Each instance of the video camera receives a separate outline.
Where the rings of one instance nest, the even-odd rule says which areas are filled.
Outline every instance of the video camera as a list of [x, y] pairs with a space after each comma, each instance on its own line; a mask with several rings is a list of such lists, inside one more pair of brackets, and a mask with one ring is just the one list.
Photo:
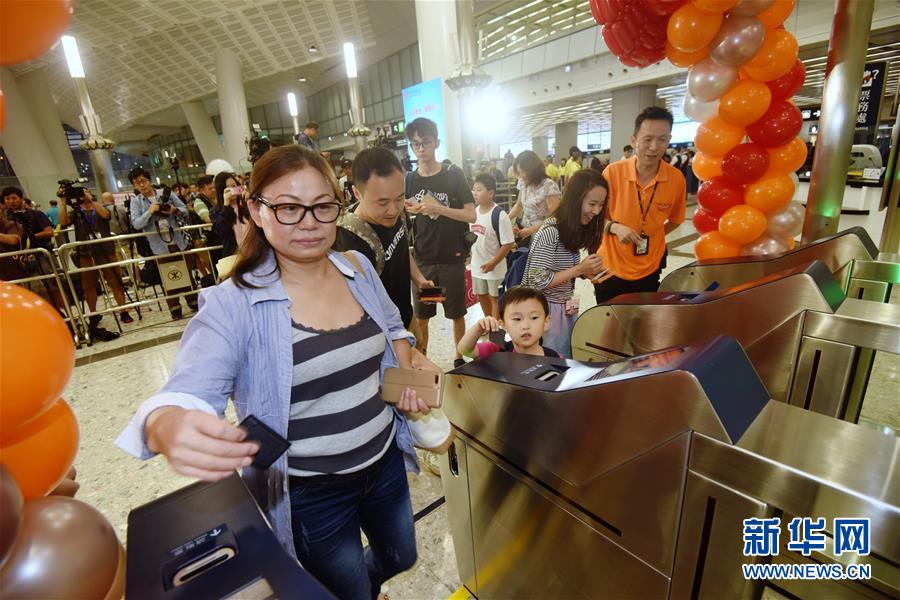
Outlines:
[[77, 206], [84, 198], [86, 189], [84, 185], [88, 180], [87, 178], [79, 178], [75, 180], [67, 179], [58, 180], [58, 184], [61, 189], [56, 195], [72, 207]]
[[261, 136], [259, 125], [254, 123], [249, 145], [250, 162], [253, 164], [263, 156], [266, 152], [272, 148], [272, 144], [268, 138]]

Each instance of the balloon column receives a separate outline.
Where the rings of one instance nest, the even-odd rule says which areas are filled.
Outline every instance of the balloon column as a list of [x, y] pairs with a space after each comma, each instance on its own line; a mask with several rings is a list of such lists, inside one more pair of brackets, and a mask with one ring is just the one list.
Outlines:
[[[807, 156], [806, 144], [798, 136], [803, 122], [800, 112], [790, 99], [804, 83], [805, 70], [798, 56], [798, 41], [781, 25], [794, 9], [795, 0], [591, 0], [592, 15], [604, 28], [602, 34], [614, 55], [626, 65], [646, 66], [665, 57], [674, 65], [689, 69], [683, 110], [688, 117], [700, 123], [695, 139], [696, 151], [692, 169], [702, 184], [698, 192], [699, 207], [692, 220], [700, 235], [694, 249], [698, 259], [775, 253], [789, 250], [802, 227], [804, 208], [799, 202], [792, 202], [798, 182], [794, 172], [802, 166]], [[663, 56], [624, 43], [618, 31], [634, 29], [640, 20], [645, 28], [656, 28], [660, 18], [666, 20]]]
[[70, 471], [78, 446], [79, 437], [77, 421], [68, 404], [60, 397], [74, 367], [74, 349], [69, 331], [56, 311], [40, 297], [21, 287], [0, 282], [0, 459], [0, 598], [121, 598], [124, 590], [124, 554], [113, 529], [103, 515], [88, 505], [72, 498], [60, 496], [57, 488]]

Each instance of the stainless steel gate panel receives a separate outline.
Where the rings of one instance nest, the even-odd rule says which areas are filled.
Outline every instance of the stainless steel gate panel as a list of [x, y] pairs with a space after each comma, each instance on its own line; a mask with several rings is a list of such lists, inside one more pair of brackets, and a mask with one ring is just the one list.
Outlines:
[[448, 512], [448, 518], [454, 544], [454, 548], [457, 561], [459, 578], [473, 594], [478, 595], [473, 539], [472, 534], [472, 514], [470, 500], [466, 443], [458, 436], [448, 451], [440, 460], [441, 480], [444, 495], [447, 503], [455, 509]]
[[750, 561], [743, 553], [741, 535], [743, 519], [767, 516], [767, 504], [723, 486], [697, 473], [690, 472], [688, 476], [678, 546], [677, 559], [672, 579], [671, 598], [754, 598], [760, 585], [734, 575], [741, 572], [741, 564]]
[[667, 596], [670, 579], [618, 545], [615, 531], [587, 515], [530, 477], [524, 477], [516, 467], [480, 447], [470, 446], [467, 450], [470, 487], [473, 511], [472, 520], [478, 583], [478, 598], [485, 600], [516, 598], [543, 600], [549, 598], [658, 598]]
[[[703, 346], [674, 348], [602, 365], [501, 353], [452, 371], [445, 380], [445, 411], [461, 433], [441, 468], [463, 581], [478, 598], [682, 598], [758, 597], [766, 586], [800, 597], [900, 597], [900, 439], [768, 399], [756, 373], [734, 340], [719, 337]], [[781, 516], [784, 541], [791, 516], [824, 517], [830, 527], [836, 517], [870, 518], [871, 556], [834, 556], [827, 551], [808, 559], [784, 548], [775, 559], [743, 557], [743, 518]], [[872, 566], [873, 580], [852, 582], [746, 582], [740, 564], [766, 562], [855, 562]]]
[[866, 516], [871, 519], [872, 551], [900, 565], [900, 438], [810, 412], [772, 400], [736, 445], [727, 445], [701, 434], [694, 434], [691, 448], [690, 469], [740, 493], [756, 498], [791, 514], [822, 517]]
[[804, 336], [801, 341], [788, 403], [797, 407], [840, 419], [844, 416], [847, 407], [845, 398], [853, 379], [856, 359], [860, 349], [855, 346]]
[[839, 281], [843, 282], [849, 263], [855, 260], [870, 261], [878, 256], [877, 247], [862, 227], [854, 227], [785, 253], [758, 257], [740, 257], [694, 262], [672, 272], [662, 280], [659, 291], [696, 291], [705, 290], [715, 283], [724, 288], [733, 287], [789, 268], [800, 267], [817, 260], [823, 262], [830, 272], [837, 275]]

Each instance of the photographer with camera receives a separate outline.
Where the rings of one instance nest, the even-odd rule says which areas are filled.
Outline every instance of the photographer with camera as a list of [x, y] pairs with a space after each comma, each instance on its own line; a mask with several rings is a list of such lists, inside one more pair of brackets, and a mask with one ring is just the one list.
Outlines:
[[[85, 241], [111, 237], [110, 222], [112, 216], [109, 210], [96, 201], [90, 189], [82, 187], [81, 183], [61, 179], [58, 197], [68, 205], [58, 212], [60, 226], [67, 227], [70, 223], [74, 226], [75, 241]], [[115, 241], [101, 243], [85, 245], [76, 249], [75, 262], [79, 268], [94, 266], [117, 262]], [[91, 312], [95, 312], [97, 307], [97, 287], [99, 279], [99, 270], [90, 270], [81, 273], [84, 300]], [[103, 275], [112, 292], [117, 304], [121, 306], [127, 303], [120, 269], [116, 266], [102, 268]], [[117, 334], [99, 326], [103, 315], [94, 315], [89, 318], [89, 329], [92, 340], [107, 341], [118, 338]], [[134, 321], [126, 309], [118, 315], [123, 323], [131, 323]]]
[[[129, 172], [128, 177], [138, 194], [131, 199], [129, 209], [132, 226], [138, 230], [148, 234], [147, 239], [154, 256], [162, 255], [186, 250], [189, 242], [178, 228], [183, 226], [183, 219], [187, 219], [188, 211], [181, 200], [166, 187], [159, 195], [152, 185], [149, 172], [142, 167], [136, 167]], [[167, 300], [173, 320], [182, 319], [182, 311], [178, 298], [172, 298]], [[186, 297], [187, 305], [193, 310], [197, 310], [197, 296], [193, 294]], [[185, 257], [189, 269], [192, 269], [193, 258], [189, 255]], [[156, 260], [149, 264], [156, 266]]]
[[[52, 224], [45, 213], [27, 207], [22, 190], [14, 186], [9, 186], [2, 189], [2, 196], [7, 219], [14, 221], [21, 229], [21, 238], [20, 245], [22, 249], [37, 248], [42, 248], [52, 253], [52, 239], [54, 234]], [[43, 253], [33, 253], [19, 257], [21, 269], [25, 277], [40, 275], [52, 275], [54, 271], [50, 257]], [[63, 313], [64, 302], [55, 278], [41, 280], [51, 302], [59, 311]]]

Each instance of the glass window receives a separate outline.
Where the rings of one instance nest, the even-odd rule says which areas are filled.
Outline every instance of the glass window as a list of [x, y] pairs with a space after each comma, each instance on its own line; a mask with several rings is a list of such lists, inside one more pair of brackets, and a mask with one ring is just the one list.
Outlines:
[[410, 47], [401, 51], [398, 56], [399, 61], [401, 80], [401, 88], [405, 88], [414, 84], [414, 79], [412, 65], [412, 53]]
[[387, 58], [388, 62], [390, 77], [391, 95], [396, 94], [398, 90], [402, 90], [402, 83], [400, 74], [399, 55], [396, 53]]

